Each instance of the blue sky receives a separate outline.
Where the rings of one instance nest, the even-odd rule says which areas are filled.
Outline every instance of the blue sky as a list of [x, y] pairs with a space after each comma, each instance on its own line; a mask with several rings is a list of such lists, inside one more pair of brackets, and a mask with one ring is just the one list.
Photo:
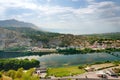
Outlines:
[[102, 33], [113, 32], [120, 32], [120, 0], [0, 0], [0, 19], [2, 20], [9, 19], [13, 19], [13, 18], [21, 21], [30, 22], [35, 24], [42, 29], [48, 31], [63, 33], [80, 34]]

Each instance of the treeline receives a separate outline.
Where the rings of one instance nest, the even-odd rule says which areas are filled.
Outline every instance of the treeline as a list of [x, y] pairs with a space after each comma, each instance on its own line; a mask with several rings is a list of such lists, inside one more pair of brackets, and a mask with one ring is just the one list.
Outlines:
[[104, 52], [104, 50], [94, 50], [90, 48], [86, 48], [82, 50], [80, 48], [79, 50], [74, 48], [69, 48], [71, 49], [66, 49], [60, 50], [62, 49], [57, 49], [58, 53], [69, 54], [84, 54], [89, 53], [100, 52]]
[[60, 49], [57, 49], [58, 53], [69, 54], [79, 54], [77, 53], [82, 54], [90, 53], [101, 52], [107, 52], [108, 53], [120, 51], [120, 49], [112, 48], [108, 48], [99, 50], [98, 48], [98, 50], [94, 50], [90, 48], [86, 48], [82, 50], [80, 49], [71, 48], [67, 49], [62, 49], [64, 50]]
[[16, 70], [19, 68], [28, 69], [39, 66], [40, 62], [36, 60], [32, 59], [30, 60], [26, 59], [22, 60], [24, 59], [0, 59], [0, 70], [5, 70], [6, 71], [11, 69]]

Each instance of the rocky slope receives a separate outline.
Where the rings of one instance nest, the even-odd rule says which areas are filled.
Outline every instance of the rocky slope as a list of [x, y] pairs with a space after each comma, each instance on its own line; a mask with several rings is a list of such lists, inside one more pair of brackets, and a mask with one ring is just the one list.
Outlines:
[[0, 29], [0, 49], [4, 49], [9, 47], [22, 46], [30, 46], [30, 40], [26, 38], [18, 32], [13, 31], [1, 28]]

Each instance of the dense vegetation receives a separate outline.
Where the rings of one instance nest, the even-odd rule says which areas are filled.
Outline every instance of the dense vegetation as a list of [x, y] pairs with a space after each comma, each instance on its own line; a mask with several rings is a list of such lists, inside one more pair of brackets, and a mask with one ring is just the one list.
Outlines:
[[2, 71], [0, 73], [0, 80], [39, 80], [39, 76], [34, 74], [33, 74], [35, 70], [35, 69], [32, 68], [26, 71], [22, 68], [18, 68], [20, 69], [16, 70]]
[[12, 69], [17, 70], [19, 68], [28, 69], [39, 66], [39, 61], [32, 59], [33, 60], [23, 59], [25, 60], [21, 59], [0, 59], [0, 70], [7, 70], [5, 71]]
[[24, 51], [28, 49], [24, 46], [15, 46], [13, 47], [5, 48], [5, 51]]
[[78, 53], [82, 54], [89, 53], [102, 52], [107, 52], [108, 53], [120, 51], [120, 49], [113, 48], [109, 48], [98, 50], [94, 50], [90, 48], [86, 48], [82, 50], [81, 49], [69, 48], [70, 49], [66, 49], [60, 50], [62, 49], [57, 49], [58, 53], [69, 54], [78, 54]]

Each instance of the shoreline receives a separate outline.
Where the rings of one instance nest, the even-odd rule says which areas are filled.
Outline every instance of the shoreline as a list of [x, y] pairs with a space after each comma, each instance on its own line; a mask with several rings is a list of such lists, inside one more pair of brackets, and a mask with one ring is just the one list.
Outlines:
[[10, 51], [0, 50], [0, 52], [5, 52], [12, 53], [10, 52], [16, 53], [14, 52], [19, 53], [33, 53], [31, 54], [41, 53], [45, 54], [46, 53], [54, 53], [65, 54], [69, 54], [67, 53], [72, 54], [85, 54], [89, 53], [102, 52], [110, 53], [113, 52], [120, 52], [120, 48], [113, 48], [99, 49], [86, 48], [82, 49], [70, 48], [66, 49], [57, 49], [54, 51]]

